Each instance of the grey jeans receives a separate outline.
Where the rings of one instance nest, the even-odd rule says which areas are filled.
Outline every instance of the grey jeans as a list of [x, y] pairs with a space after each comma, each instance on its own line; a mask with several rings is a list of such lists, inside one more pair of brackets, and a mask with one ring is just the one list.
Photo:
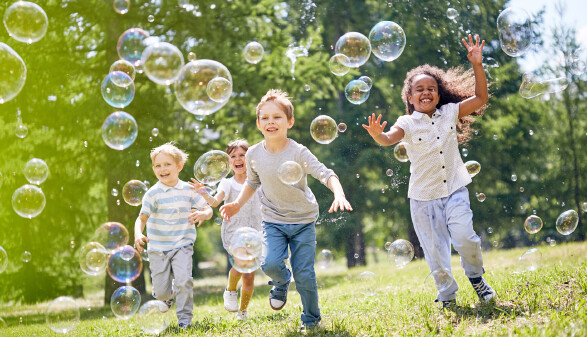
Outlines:
[[153, 287], [153, 297], [159, 300], [165, 301], [175, 297], [176, 305], [176, 312], [179, 323], [191, 324], [193, 316], [193, 289], [192, 266], [193, 245], [190, 244], [185, 246], [167, 251], [149, 251], [150, 268]]

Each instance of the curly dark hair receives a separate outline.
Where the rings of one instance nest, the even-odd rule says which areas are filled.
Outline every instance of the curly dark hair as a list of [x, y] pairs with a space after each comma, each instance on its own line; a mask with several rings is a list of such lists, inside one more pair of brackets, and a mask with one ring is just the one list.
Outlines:
[[[466, 70], [461, 66], [450, 69], [446, 71], [434, 66], [425, 64], [412, 69], [407, 73], [402, 92], [402, 99], [406, 104], [406, 115], [412, 114], [414, 110], [414, 106], [408, 102], [408, 95], [411, 95], [412, 84], [415, 77], [422, 74], [430, 76], [436, 80], [438, 87], [438, 92], [440, 100], [436, 107], [439, 108], [448, 103], [457, 103], [475, 95], [475, 78], [472, 69]], [[460, 118], [457, 124], [457, 136], [459, 144], [466, 144], [470, 138], [470, 132], [475, 130], [470, 125], [476, 120], [468, 115], [467, 117]], [[488, 104], [485, 104], [470, 115], [475, 116], [482, 116]]]

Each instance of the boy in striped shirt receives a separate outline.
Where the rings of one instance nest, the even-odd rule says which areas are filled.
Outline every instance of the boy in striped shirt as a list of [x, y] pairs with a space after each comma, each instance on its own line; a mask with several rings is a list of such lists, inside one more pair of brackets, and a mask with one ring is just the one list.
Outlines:
[[[193, 246], [197, 235], [195, 226], [189, 224], [188, 217], [192, 208], [198, 209], [194, 212], [195, 222], [200, 226], [203, 221], [212, 218], [212, 210], [201, 195], [194, 192], [186, 182], [180, 180], [178, 176], [188, 156], [185, 152], [179, 149], [172, 143], [167, 143], [153, 149], [150, 154], [153, 166], [153, 170], [158, 180], [144, 195], [139, 216], [135, 222], [135, 247], [142, 254], [144, 244], [148, 242], [148, 252], [153, 289], [153, 296], [157, 299], [163, 301], [170, 307], [175, 299], [176, 303], [176, 312], [180, 328], [185, 329], [191, 326], [193, 306], [192, 262]], [[146, 225], [147, 231], [147, 236], [142, 234]]]

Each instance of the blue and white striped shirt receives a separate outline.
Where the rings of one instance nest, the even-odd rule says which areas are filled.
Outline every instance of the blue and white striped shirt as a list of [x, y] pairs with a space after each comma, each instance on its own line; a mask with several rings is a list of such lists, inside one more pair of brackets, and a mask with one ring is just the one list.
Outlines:
[[143, 198], [140, 213], [149, 216], [146, 224], [147, 230], [147, 236], [149, 239], [148, 250], [155, 251], [167, 251], [194, 243], [197, 235], [195, 226], [188, 223], [188, 217], [192, 208], [200, 210], [206, 206], [207, 204], [203, 197], [192, 190], [186, 182], [179, 180], [176, 186], [171, 187], [159, 182], [152, 186], [146, 193]]

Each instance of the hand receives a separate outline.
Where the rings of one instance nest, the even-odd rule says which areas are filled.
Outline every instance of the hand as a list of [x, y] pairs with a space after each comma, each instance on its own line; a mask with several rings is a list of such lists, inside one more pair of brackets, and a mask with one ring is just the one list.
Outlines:
[[202, 195], [207, 194], [207, 191], [206, 186], [195, 179], [193, 178], [191, 178], [192, 182], [188, 182], [188, 185], [189, 183], [191, 189]]
[[364, 124], [361, 125], [367, 130], [371, 137], [375, 139], [378, 136], [382, 133], [384, 129], [387, 124], [387, 121], [384, 121], [382, 125], [381, 122], [382, 115], [380, 115], [376, 118], [374, 112], [372, 115], [368, 117], [368, 126]]
[[475, 35], [476, 41], [474, 45], [473, 43], [472, 34], [468, 34], [469, 43], [466, 42], [465, 38], [462, 39], [462, 42], [469, 52], [467, 56], [470, 62], [474, 65], [482, 65], [482, 51], [485, 41], [482, 41], [481, 45], [479, 45], [479, 35]]
[[231, 217], [235, 215], [239, 211], [241, 207], [235, 202], [227, 204], [226, 204], [220, 207], [220, 212], [223, 218], [227, 221], [229, 221]]
[[342, 197], [335, 197], [335, 198], [328, 212], [330, 213], [335, 212], [339, 209], [342, 211], [346, 210], [351, 211], [353, 210], [350, 204], [343, 195]]
[[208, 218], [205, 212], [194, 209], [190, 209], [191, 214], [188, 217], [188, 221], [190, 225], [195, 225], [196, 221], [199, 224], [195, 227], [199, 227], [202, 225], [203, 221], [208, 220]]
[[145, 236], [141, 234], [141, 235], [135, 238], [135, 242], [134, 245], [137, 250], [140, 255], [144, 249], [142, 246], [144, 244], [149, 242], [149, 239]]

